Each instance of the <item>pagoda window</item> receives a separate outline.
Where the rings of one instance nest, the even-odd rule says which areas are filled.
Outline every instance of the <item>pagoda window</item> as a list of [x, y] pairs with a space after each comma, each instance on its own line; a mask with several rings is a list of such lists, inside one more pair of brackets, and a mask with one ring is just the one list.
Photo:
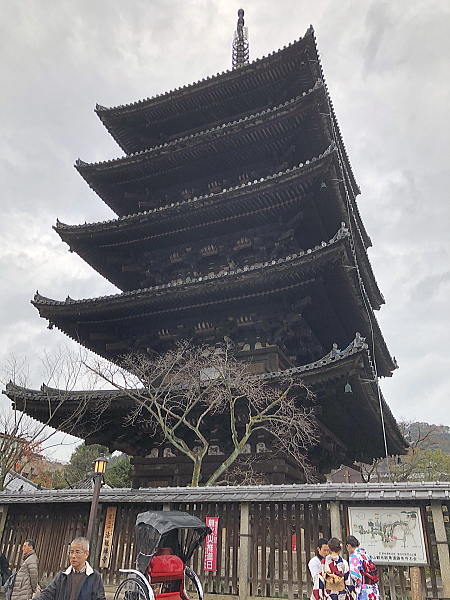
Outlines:
[[252, 247], [252, 242], [249, 238], [245, 237], [243, 237], [238, 240], [233, 248], [234, 251], [238, 251], [243, 249]]
[[208, 245], [201, 248], [200, 253], [202, 257], [206, 257], [211, 256], [218, 254], [218, 248], [214, 245]]
[[158, 336], [160, 340], [170, 340], [174, 339], [175, 336], [167, 329], [163, 329], [158, 332]]
[[237, 326], [240, 327], [245, 327], [252, 326], [255, 324], [251, 316], [245, 315], [243, 315], [238, 318], [237, 322]]
[[206, 322], [202, 322], [197, 324], [194, 328], [195, 333], [198, 335], [206, 335], [214, 332], [215, 331], [215, 327], [210, 323]]
[[223, 189], [223, 184], [220, 183], [216, 181], [208, 183], [208, 192], [211, 193], [217, 193], [222, 191]]
[[170, 263], [173, 264], [179, 263], [183, 261], [183, 259], [180, 253], [179, 252], [175, 252], [170, 255]]

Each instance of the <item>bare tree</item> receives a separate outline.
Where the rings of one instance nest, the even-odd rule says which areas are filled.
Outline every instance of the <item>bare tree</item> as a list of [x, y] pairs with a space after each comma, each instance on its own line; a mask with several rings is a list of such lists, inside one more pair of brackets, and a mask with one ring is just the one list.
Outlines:
[[276, 441], [279, 448], [296, 460], [308, 479], [311, 475], [306, 450], [316, 441], [315, 422], [312, 411], [302, 408], [297, 395], [313, 397], [302, 381], [286, 378], [282, 385], [274, 386], [259, 376], [248, 374], [248, 364], [238, 361], [227, 345], [213, 350], [195, 347], [184, 341], [173, 350], [151, 358], [138, 354], [124, 356], [120, 367], [103, 361], [87, 365], [97, 376], [125, 394], [134, 401], [134, 408], [128, 416], [129, 423], [144, 422], [150, 433], [159, 436], [192, 461], [193, 465], [191, 485], [198, 486], [202, 473], [202, 464], [211, 444], [211, 429], [220, 430], [221, 439], [226, 438], [224, 460], [204, 484], [209, 485], [217, 484], [224, 474], [242, 453], [251, 436], [264, 429]]
[[223, 478], [217, 481], [217, 485], [238, 485], [242, 486], [257, 485], [267, 485], [269, 482], [265, 475], [258, 470], [260, 467], [260, 462], [254, 454], [244, 456], [240, 456], [228, 469], [224, 474]]
[[[398, 423], [403, 435], [409, 444], [408, 453], [404, 456], [388, 456], [390, 477], [393, 482], [415, 481], [421, 479], [423, 474], [421, 464], [423, 462], [425, 453], [435, 441], [436, 436], [439, 432], [438, 426], [420, 422], [403, 420]], [[387, 480], [387, 475], [386, 458], [373, 459], [372, 464], [359, 463], [363, 480], [367, 482], [375, 480], [379, 482]]]
[[4, 489], [5, 479], [10, 471], [20, 473], [29, 462], [41, 456], [41, 452], [48, 452], [50, 448], [61, 445], [61, 441], [55, 441], [55, 434], [59, 431], [70, 433], [83, 421], [88, 404], [88, 395], [79, 397], [75, 405], [71, 404], [69, 411], [65, 407], [69, 395], [79, 378], [83, 365], [80, 356], [76, 356], [65, 347], [61, 347], [53, 357], [45, 354], [42, 362], [46, 383], [39, 392], [41, 401], [39, 415], [39, 421], [32, 418], [26, 413], [30, 411], [30, 402], [33, 395], [27, 387], [29, 379], [25, 359], [10, 358], [3, 367], [2, 382], [5, 386], [7, 395], [13, 399], [12, 408], [5, 406], [0, 407], [0, 490]]

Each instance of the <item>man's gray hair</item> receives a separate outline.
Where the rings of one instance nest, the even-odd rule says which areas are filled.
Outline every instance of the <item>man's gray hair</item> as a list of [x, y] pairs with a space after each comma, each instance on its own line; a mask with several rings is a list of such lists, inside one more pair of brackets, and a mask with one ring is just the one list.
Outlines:
[[70, 546], [75, 545], [73, 544], [80, 545], [86, 553], [89, 551], [89, 541], [87, 538], [83, 537], [77, 537], [71, 542]]

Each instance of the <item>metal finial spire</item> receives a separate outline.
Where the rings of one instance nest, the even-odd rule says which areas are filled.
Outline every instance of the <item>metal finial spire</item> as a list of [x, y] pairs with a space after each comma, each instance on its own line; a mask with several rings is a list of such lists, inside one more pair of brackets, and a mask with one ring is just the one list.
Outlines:
[[237, 29], [234, 35], [232, 57], [232, 68], [235, 69], [243, 66], [249, 63], [249, 47], [247, 27], [244, 27], [244, 10], [239, 8], [238, 14]]

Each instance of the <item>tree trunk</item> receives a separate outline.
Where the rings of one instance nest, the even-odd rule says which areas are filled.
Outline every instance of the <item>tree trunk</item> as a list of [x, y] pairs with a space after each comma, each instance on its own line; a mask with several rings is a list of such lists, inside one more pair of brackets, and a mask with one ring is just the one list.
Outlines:
[[198, 487], [201, 473], [201, 469], [203, 456], [199, 456], [195, 458], [194, 463], [192, 476], [191, 483], [191, 487]]
[[248, 438], [246, 438], [245, 441], [240, 443], [238, 448], [235, 448], [229, 456], [216, 470], [211, 476], [205, 485], [207, 486], [211, 486], [215, 484], [220, 476], [229, 468], [238, 457], [241, 453], [243, 445], [245, 444]]

